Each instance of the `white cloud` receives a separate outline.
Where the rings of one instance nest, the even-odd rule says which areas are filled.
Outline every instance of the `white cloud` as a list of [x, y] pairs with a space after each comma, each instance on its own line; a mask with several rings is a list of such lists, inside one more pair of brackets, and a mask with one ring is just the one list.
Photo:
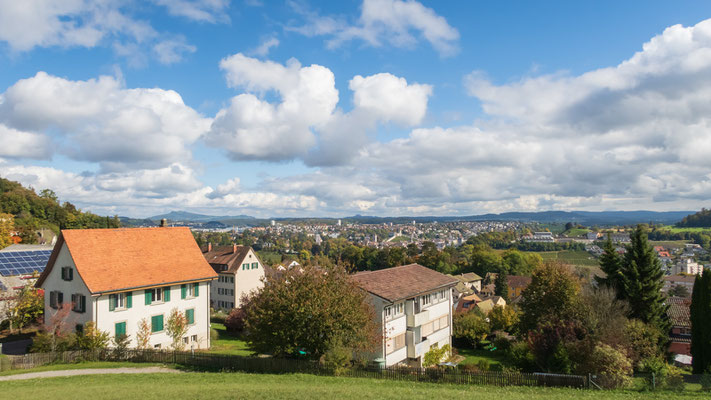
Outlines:
[[297, 27], [291, 27], [287, 29], [309, 36], [327, 35], [332, 37], [326, 42], [331, 49], [351, 40], [359, 39], [374, 47], [379, 47], [386, 43], [396, 47], [410, 48], [415, 46], [419, 40], [418, 36], [430, 43], [442, 56], [451, 56], [458, 51], [459, 32], [447, 23], [445, 18], [436, 14], [433, 10], [414, 0], [403, 1], [399, 0], [363, 0], [360, 16], [356, 24], [348, 24], [344, 19], [330, 16], [321, 16], [292, 2], [293, 8], [307, 19], [306, 25]]
[[33, 77], [16, 82], [0, 96], [0, 123], [15, 129], [30, 132], [51, 134], [60, 145], [57, 150], [77, 160], [100, 163], [105, 170], [132, 168], [136, 166], [155, 168], [163, 167], [172, 163], [191, 159], [190, 145], [208, 129], [210, 121], [183, 103], [179, 94], [171, 90], [155, 89], [126, 89], [117, 79], [107, 76], [85, 81], [72, 81], [39, 72]]
[[277, 47], [281, 42], [275, 37], [271, 37], [261, 42], [259, 46], [252, 51], [251, 53], [258, 56], [265, 57], [273, 47]]
[[359, 75], [355, 76], [349, 83], [349, 87], [354, 93], [354, 105], [375, 115], [380, 119], [386, 121], [391, 121], [405, 125], [418, 125], [424, 117], [426, 112], [428, 99], [432, 92], [432, 86], [420, 84], [408, 84], [405, 78], [400, 78], [388, 73], [380, 73], [365, 78]]
[[6, 126], [0, 123], [0, 157], [17, 158], [46, 159], [50, 158], [52, 153], [51, 144], [49, 138], [44, 135], [36, 133], [17, 130]]
[[153, 46], [153, 50], [158, 60], [163, 64], [173, 64], [182, 61], [185, 53], [194, 53], [197, 49], [196, 47], [187, 43], [183, 37], [176, 37], [178, 38], [164, 40], [157, 43]]
[[166, 7], [170, 15], [184, 17], [195, 21], [212, 23], [221, 22], [229, 22], [229, 16], [225, 13], [229, 7], [230, 0], [152, 0], [157, 4]]
[[[12, 50], [21, 52], [31, 50], [36, 47], [78, 47], [93, 48], [99, 46], [111, 46], [120, 56], [127, 56], [132, 65], [141, 66], [145, 64], [145, 53], [152, 48], [156, 53], [160, 62], [171, 63], [176, 61], [175, 55], [181, 52], [190, 52], [191, 46], [185, 43], [181, 37], [157, 32], [148, 21], [137, 19], [130, 14], [130, 2], [110, 0], [66, 0], [62, 1], [44, 0], [0, 0], [0, 41], [6, 42]], [[193, 4], [195, 10], [209, 9], [211, 5], [218, 6], [222, 0], [209, 0], [199, 3], [180, 0], [169, 5], [169, 10], [187, 10], [187, 6]], [[167, 54], [171, 47], [173, 56]]]

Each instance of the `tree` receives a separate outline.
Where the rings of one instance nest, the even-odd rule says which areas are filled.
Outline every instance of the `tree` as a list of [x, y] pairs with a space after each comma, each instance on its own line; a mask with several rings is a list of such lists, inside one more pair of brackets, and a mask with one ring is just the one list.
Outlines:
[[487, 336], [490, 331], [490, 328], [485, 316], [478, 309], [473, 311], [460, 313], [455, 314], [453, 320], [453, 336], [458, 339], [464, 340], [470, 345], [475, 347], [481, 343]]
[[107, 348], [110, 341], [110, 336], [108, 332], [104, 332], [97, 328], [94, 322], [90, 321], [85, 324], [81, 334], [78, 335], [77, 340], [77, 346], [81, 349], [94, 351]]
[[324, 268], [307, 266], [302, 269], [292, 269], [285, 271], [279, 276], [266, 282], [264, 286], [251, 296], [245, 306], [245, 338], [256, 352], [272, 354], [279, 356], [293, 356], [304, 355], [309, 358], [318, 359], [334, 345], [344, 346], [354, 351], [371, 351], [380, 339], [379, 329], [375, 322], [375, 313], [367, 298], [367, 293], [358, 287], [342, 267]]
[[519, 319], [519, 315], [514, 308], [510, 306], [506, 307], [496, 305], [489, 313], [488, 316], [492, 331], [505, 331], [511, 333], [511, 331], [518, 323]]
[[532, 273], [532, 280], [522, 294], [521, 308], [522, 312], [520, 325], [522, 333], [535, 329], [541, 321], [552, 317], [561, 320], [569, 320], [575, 311], [577, 296], [580, 290], [579, 282], [565, 265], [554, 262], [546, 262]]
[[435, 343], [425, 354], [423, 358], [423, 366], [424, 368], [436, 366], [444, 359], [450, 355], [451, 349], [449, 344], [445, 345], [441, 348]]
[[677, 284], [672, 286], [668, 292], [669, 297], [670, 296], [679, 297], [690, 297], [690, 294], [686, 286]]
[[137, 349], [148, 349], [150, 345], [151, 327], [149, 322], [146, 318], [142, 318], [138, 323], [138, 329], [136, 338], [137, 340]]
[[628, 247], [623, 259], [622, 274], [622, 298], [627, 300], [630, 305], [630, 318], [635, 318], [658, 327], [663, 332], [667, 332], [671, 327], [667, 314], [668, 307], [665, 303], [666, 298], [662, 291], [664, 273], [661, 267], [661, 263], [653, 250], [652, 246], [648, 244], [646, 231], [639, 225], [631, 235], [631, 243]]
[[14, 229], [14, 216], [10, 214], [4, 213], [0, 213], [0, 249], [4, 248], [12, 244], [12, 239], [10, 234]]
[[594, 277], [600, 286], [606, 286], [613, 289], [621, 299], [624, 297], [622, 293], [623, 289], [622, 258], [617, 252], [615, 247], [613, 244], [609, 234], [603, 248], [604, 252], [600, 258], [600, 267], [607, 277]]
[[711, 273], [706, 272], [700, 276], [696, 276], [692, 292], [692, 300], [690, 308], [691, 332], [691, 348], [693, 373], [697, 374], [706, 373], [711, 366]]
[[173, 350], [183, 350], [185, 345], [182, 339], [187, 332], [188, 328], [188, 323], [186, 315], [175, 307], [171, 311], [167, 320], [165, 328], [167, 334], [172, 340], [171, 346]]
[[6, 315], [10, 321], [10, 331], [14, 327], [18, 328], [21, 333], [23, 327], [38, 320], [43, 315], [44, 309], [44, 301], [43, 292], [39, 289], [34, 288], [32, 285], [27, 285], [20, 289], [17, 293], [14, 299], [10, 299], [6, 300]]
[[507, 273], [503, 268], [498, 275], [495, 281], [495, 294], [502, 297], [505, 301], [509, 302], [509, 289], [507, 279]]

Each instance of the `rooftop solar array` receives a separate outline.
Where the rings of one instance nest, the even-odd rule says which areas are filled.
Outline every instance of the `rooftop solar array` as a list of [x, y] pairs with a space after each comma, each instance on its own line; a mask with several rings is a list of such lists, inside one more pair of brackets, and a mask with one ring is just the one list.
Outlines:
[[37, 250], [35, 251], [18, 251], [0, 252], [0, 275], [6, 276], [10, 276], [27, 274], [31, 274], [36, 271], [41, 273], [44, 269], [53, 250]]

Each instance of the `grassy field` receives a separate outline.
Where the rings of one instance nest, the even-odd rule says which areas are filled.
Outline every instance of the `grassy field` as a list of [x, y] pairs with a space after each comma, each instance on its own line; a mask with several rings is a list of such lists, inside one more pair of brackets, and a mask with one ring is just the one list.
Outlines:
[[247, 343], [238, 336], [230, 334], [226, 329], [224, 325], [220, 323], [211, 323], [211, 325], [218, 333], [218, 339], [211, 342], [211, 348], [209, 353], [248, 356], [254, 353], [248, 348]]
[[483, 349], [457, 348], [457, 354], [465, 357], [465, 359], [460, 363], [468, 365], [476, 365], [483, 360], [489, 363], [489, 369], [495, 371], [500, 371], [505, 364], [506, 366], [506, 361], [502, 351], [491, 351]]
[[544, 260], [559, 260], [568, 264], [584, 266], [599, 266], [599, 262], [592, 255], [585, 251], [562, 250], [564, 251], [538, 252]]
[[568, 237], [576, 237], [584, 235], [589, 232], [590, 232], [590, 230], [585, 228], [574, 228], [563, 232], [563, 236], [564, 235]]
[[273, 252], [261, 250], [256, 252], [258, 253], [257, 254], [262, 261], [264, 263], [271, 266], [275, 265], [280, 263], [282, 259], [281, 255], [277, 252]]
[[669, 392], [603, 391], [550, 388], [476, 386], [417, 383], [374, 379], [325, 377], [297, 374], [277, 375], [234, 373], [184, 373], [180, 374], [111, 375], [80, 376], [34, 380], [0, 382], [0, 391], [4, 397], [12, 400], [55, 398], [88, 399], [123, 399], [131, 397], [141, 398], [150, 393], [156, 396], [192, 399], [265, 399], [278, 398], [301, 399], [326, 398], [353, 399], [465, 399], [469, 400], [486, 399], [536, 400], [541, 399], [665, 399], [708, 398], [708, 393], [694, 392], [673, 393]]
[[711, 232], [711, 228], [699, 227], [679, 227], [673, 226], [669, 225], [671, 226], [665, 226], [659, 229], [669, 230], [673, 233], [688, 232]]

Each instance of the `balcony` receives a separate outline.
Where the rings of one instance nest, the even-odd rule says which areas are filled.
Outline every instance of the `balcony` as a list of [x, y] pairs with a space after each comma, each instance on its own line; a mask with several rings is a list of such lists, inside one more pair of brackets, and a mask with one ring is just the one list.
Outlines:
[[429, 310], [422, 310], [421, 312], [412, 314], [407, 314], [407, 327], [412, 328], [420, 326], [430, 321]]
[[416, 358], [424, 355], [428, 351], [430, 347], [428, 338], [419, 342], [415, 342], [417, 341], [417, 336], [415, 332], [411, 331], [407, 331], [406, 338], [407, 356], [410, 358]]

